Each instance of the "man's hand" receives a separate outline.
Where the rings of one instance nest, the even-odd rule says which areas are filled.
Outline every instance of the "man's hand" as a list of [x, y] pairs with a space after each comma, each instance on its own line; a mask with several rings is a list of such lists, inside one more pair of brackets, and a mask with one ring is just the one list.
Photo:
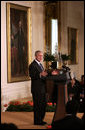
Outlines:
[[40, 74], [40, 76], [44, 76], [44, 77], [48, 75], [49, 74], [45, 71], [42, 71]]

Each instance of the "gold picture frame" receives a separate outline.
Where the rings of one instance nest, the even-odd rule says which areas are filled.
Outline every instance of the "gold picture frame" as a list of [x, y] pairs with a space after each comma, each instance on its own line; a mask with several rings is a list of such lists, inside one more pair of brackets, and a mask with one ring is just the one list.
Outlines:
[[68, 53], [71, 57], [71, 58], [68, 63], [70, 65], [78, 64], [78, 29], [74, 28], [68, 27]]
[[14, 4], [8, 3], [7, 4], [7, 20], [6, 18], [7, 22], [7, 79], [8, 83], [14, 82], [25, 81], [30, 79], [28, 69], [29, 65], [31, 62], [31, 45], [32, 41], [31, 30], [31, 8], [29, 7], [22, 6]]

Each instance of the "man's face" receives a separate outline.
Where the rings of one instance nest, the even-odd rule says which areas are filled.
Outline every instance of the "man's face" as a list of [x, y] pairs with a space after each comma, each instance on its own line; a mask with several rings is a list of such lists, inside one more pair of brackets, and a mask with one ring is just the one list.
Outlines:
[[38, 52], [36, 56], [35, 55], [36, 60], [40, 61], [39, 62], [43, 60], [43, 56], [42, 52]]

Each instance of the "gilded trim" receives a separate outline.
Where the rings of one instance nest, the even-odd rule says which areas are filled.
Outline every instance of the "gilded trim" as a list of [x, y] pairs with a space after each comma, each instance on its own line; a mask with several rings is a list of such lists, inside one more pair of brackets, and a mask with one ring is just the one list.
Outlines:
[[31, 49], [32, 39], [32, 25], [31, 21], [32, 23], [31, 18], [31, 10], [30, 6], [29, 8], [22, 6], [13, 4], [7, 3], [7, 77], [8, 83], [15, 82], [23, 81], [30, 80], [29, 74], [28, 72], [28, 76], [22, 75], [24, 76], [20, 76], [12, 77], [11, 72], [11, 29], [10, 25], [11, 27], [10, 22], [10, 9], [12, 8], [25, 11], [27, 12], [27, 38], [28, 52], [27, 51], [28, 57], [28, 62], [27, 60], [28, 64], [28, 68], [29, 66], [30, 62], [31, 64], [32, 56], [31, 51], [32, 53]]

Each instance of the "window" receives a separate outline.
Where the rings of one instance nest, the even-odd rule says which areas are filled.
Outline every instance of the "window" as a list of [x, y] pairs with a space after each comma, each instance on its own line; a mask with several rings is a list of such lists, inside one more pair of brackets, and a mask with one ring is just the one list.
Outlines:
[[51, 49], [52, 47], [51, 52], [53, 54], [58, 53], [58, 20], [56, 19], [52, 19], [51, 22]]

